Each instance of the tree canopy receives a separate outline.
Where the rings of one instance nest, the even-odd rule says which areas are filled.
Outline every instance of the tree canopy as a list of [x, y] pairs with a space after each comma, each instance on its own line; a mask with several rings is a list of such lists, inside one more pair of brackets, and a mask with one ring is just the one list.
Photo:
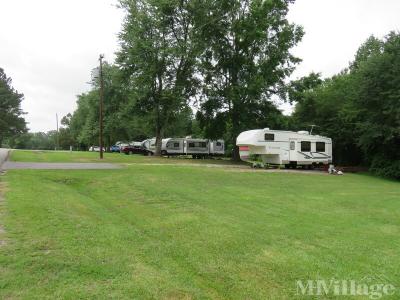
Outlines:
[[155, 130], [157, 154], [161, 153], [161, 140], [165, 133], [165, 129], [168, 124], [176, 121], [181, 112], [186, 109], [190, 98], [196, 94], [195, 64], [196, 52], [195, 43], [193, 39], [193, 21], [194, 7], [197, 1], [181, 0], [121, 0], [121, 6], [126, 12], [126, 16], [122, 31], [120, 35], [121, 49], [118, 53], [117, 62], [121, 67], [133, 98], [133, 104], [138, 112], [148, 115], [149, 124]]
[[[280, 130], [304, 130], [316, 125], [313, 132], [333, 138], [334, 164], [347, 165], [364, 165], [380, 175], [400, 178], [400, 34], [392, 31], [383, 40], [372, 36], [360, 46], [352, 62], [341, 72], [329, 78], [323, 78], [317, 72], [289, 82], [289, 77], [300, 60], [290, 52], [303, 38], [303, 28], [286, 20], [291, 0], [120, 0], [120, 6], [126, 14], [119, 37], [120, 46], [115, 64], [104, 63], [104, 133], [106, 145], [110, 146], [117, 141], [130, 141], [156, 137], [157, 150], [159, 154], [162, 137], [180, 137], [188, 135], [209, 139], [225, 138], [228, 154], [237, 159], [236, 137], [244, 130], [268, 127]], [[82, 150], [98, 143], [99, 81], [93, 79], [91, 91], [78, 96], [78, 107], [73, 114], [65, 117], [59, 135], [61, 147], [66, 148], [69, 143]], [[11, 87], [11, 81], [1, 69], [0, 103], [2, 116], [0, 120], [1, 139], [26, 129], [19, 103], [24, 98]], [[276, 100], [285, 100], [295, 105], [294, 114], [286, 117], [277, 106]], [[44, 139], [43, 133], [30, 137], [31, 142]], [[53, 137], [51, 131], [46, 137]]]
[[[203, 42], [199, 58], [201, 62], [200, 69], [204, 77], [201, 107], [198, 113], [198, 117], [207, 137], [216, 137], [226, 133], [229, 140], [234, 145], [237, 136], [241, 131], [259, 126], [267, 126], [274, 127], [281, 124], [275, 122], [280, 113], [272, 102], [274, 96], [283, 96], [285, 92], [285, 80], [292, 72], [295, 66], [300, 60], [290, 53], [290, 49], [300, 41], [303, 35], [302, 28], [288, 22], [286, 18], [289, 6], [293, 1], [269, 1], [255, 0], [251, 1], [231, 0], [204, 1], [205, 8], [198, 34]], [[238, 151], [233, 151], [234, 158], [238, 160]]]
[[2, 68], [0, 68], [0, 148], [5, 139], [21, 134], [27, 131], [25, 119], [23, 117], [24, 113], [21, 108], [21, 103], [24, 99], [24, 95], [15, 90], [12, 86], [12, 79], [7, 76]]
[[399, 33], [392, 32], [381, 40], [371, 36], [359, 49], [354, 60], [347, 69], [331, 78], [321, 80], [313, 75], [315, 84], [307, 87], [301, 84], [311, 78], [304, 78], [293, 84], [295, 92], [292, 92], [292, 97], [297, 103], [293, 117], [299, 126], [305, 126], [311, 123], [318, 125], [317, 129], [322, 134], [332, 137], [334, 144], [334, 157], [336, 162], [355, 165], [362, 164], [369, 166], [377, 173], [388, 176], [400, 178], [400, 39]]

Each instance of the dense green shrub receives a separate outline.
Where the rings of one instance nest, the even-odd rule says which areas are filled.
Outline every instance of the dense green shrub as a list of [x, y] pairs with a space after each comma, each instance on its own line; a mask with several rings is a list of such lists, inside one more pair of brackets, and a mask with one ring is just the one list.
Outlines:
[[382, 156], [378, 156], [373, 159], [373, 160], [371, 164], [370, 171], [376, 175], [390, 178], [399, 179], [400, 181], [400, 160], [392, 160]]

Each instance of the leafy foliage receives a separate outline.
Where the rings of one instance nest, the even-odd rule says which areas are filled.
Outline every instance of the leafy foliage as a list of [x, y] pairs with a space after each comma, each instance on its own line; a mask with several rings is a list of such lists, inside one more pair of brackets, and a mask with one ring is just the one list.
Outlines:
[[[381, 175], [399, 178], [400, 140], [400, 35], [392, 32], [383, 41], [371, 36], [360, 48], [356, 54], [355, 61], [351, 63], [349, 68], [341, 73], [320, 83], [302, 90], [298, 88], [299, 93], [292, 93], [293, 98], [297, 103], [294, 118], [298, 124], [303, 125], [312, 122], [318, 125], [319, 132], [333, 138], [335, 159], [337, 163], [352, 164], [365, 164], [371, 166], [371, 170]], [[300, 79], [294, 87], [303, 87], [304, 79]]]
[[[316, 72], [287, 84], [286, 80], [300, 60], [289, 52], [303, 37], [303, 29], [287, 21], [287, 12], [292, 0], [121, 0], [119, 5], [127, 14], [119, 37], [121, 46], [115, 65], [104, 63], [105, 95], [104, 135], [107, 147], [120, 140], [131, 141], [156, 136], [158, 153], [162, 137], [191, 135], [207, 138], [225, 138], [228, 152], [237, 160], [238, 154], [235, 139], [241, 131], [265, 127], [294, 130], [316, 125], [314, 132], [331, 137], [334, 142], [334, 159], [336, 164], [367, 165], [377, 174], [399, 178], [400, 140], [400, 34], [393, 32], [382, 40], [372, 36], [358, 49], [354, 59], [345, 70], [330, 78], [324, 79]], [[94, 79], [91, 91], [78, 96], [78, 108], [73, 114], [65, 117], [59, 135], [61, 147], [68, 148], [71, 143], [77, 148], [84, 149], [98, 142], [98, 121], [99, 81]], [[19, 106], [23, 97], [10, 86], [11, 82], [1, 69], [0, 104], [2, 114], [12, 112], [0, 119], [1, 139], [24, 130], [25, 126]], [[47, 147], [43, 133], [28, 135], [13, 140], [14, 144]], [[296, 106], [292, 116], [284, 116], [275, 103], [277, 99], [287, 99]], [[191, 110], [196, 105], [196, 116]], [[24, 137], [31, 142], [23, 141]]]

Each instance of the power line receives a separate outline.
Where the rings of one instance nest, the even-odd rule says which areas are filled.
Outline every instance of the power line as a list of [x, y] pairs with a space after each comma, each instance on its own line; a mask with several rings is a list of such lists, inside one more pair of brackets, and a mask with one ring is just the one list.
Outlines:
[[100, 80], [100, 94], [99, 113], [99, 133], [100, 159], [103, 159], [103, 115], [104, 95], [104, 91], [103, 72], [103, 61], [104, 55], [101, 54], [99, 58], [100, 64], [99, 74]]

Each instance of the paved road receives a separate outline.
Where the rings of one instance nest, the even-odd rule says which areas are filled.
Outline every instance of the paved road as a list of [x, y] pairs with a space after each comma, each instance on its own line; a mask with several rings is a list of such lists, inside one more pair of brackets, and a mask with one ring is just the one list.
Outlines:
[[6, 161], [8, 157], [9, 150], [0, 148], [0, 170], [21, 169], [34, 169], [65, 170], [98, 170], [119, 169], [123, 166], [117, 164], [105, 163], [42, 163], [20, 162], [14, 162]]
[[15, 169], [28, 169], [51, 170], [95, 170], [120, 169], [121, 167], [120, 165], [107, 163], [41, 163], [19, 162], [8, 162], [3, 163], [2, 169], [6, 170]]
[[0, 171], [2, 168], [3, 163], [7, 160], [5, 159], [7, 159], [9, 150], [7, 149], [0, 148]]

